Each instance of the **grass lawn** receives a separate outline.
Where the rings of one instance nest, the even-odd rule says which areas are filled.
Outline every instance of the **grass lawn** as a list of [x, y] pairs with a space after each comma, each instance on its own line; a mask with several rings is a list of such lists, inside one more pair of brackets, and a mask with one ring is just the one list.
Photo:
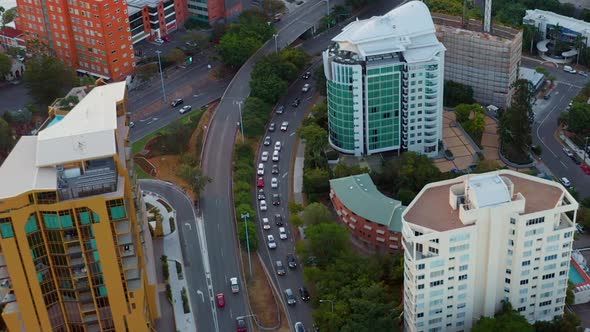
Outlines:
[[153, 177], [144, 171], [139, 165], [135, 164], [134, 163], [135, 172], [137, 179], [153, 179]]
[[[141, 139], [137, 141], [132, 144], [132, 154], [134, 155], [140, 152], [144, 149], [146, 144], [153, 138], [159, 135], [164, 133], [168, 128], [171, 124], [172, 125], [175, 121], [160, 129], [147, 135]], [[186, 124], [197, 117], [197, 123], [205, 109], [200, 109], [180, 118], [180, 122], [183, 124]]]

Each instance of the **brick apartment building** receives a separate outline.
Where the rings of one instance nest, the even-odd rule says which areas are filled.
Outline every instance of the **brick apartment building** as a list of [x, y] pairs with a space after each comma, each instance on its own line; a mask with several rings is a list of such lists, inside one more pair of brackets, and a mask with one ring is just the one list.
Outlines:
[[134, 71], [135, 64], [133, 48], [128, 16], [128, 7], [125, 1], [121, 0], [104, 1], [90, 0], [17, 0], [17, 6], [19, 13], [17, 28], [25, 32], [24, 36], [26, 40], [38, 39], [49, 47], [52, 53], [80, 73], [117, 81], [123, 80]]
[[136, 43], [146, 38], [152, 40], [159, 38], [165, 37], [172, 32], [183, 26], [189, 16], [187, 0], [169, 0], [165, 1], [157, 0], [128, 0], [129, 14], [129, 21], [133, 43]]
[[192, 17], [212, 25], [218, 22], [230, 21], [241, 13], [243, 9], [243, 5], [241, 0], [187, 0], [188, 11]]
[[0, 44], [4, 49], [8, 49], [12, 47], [21, 48], [25, 48], [26, 44], [24, 37], [24, 32], [20, 30], [10, 27], [5, 27], [0, 30]]
[[343, 223], [347, 225], [353, 239], [362, 243], [368, 250], [386, 253], [396, 253], [401, 251], [402, 229], [401, 215], [406, 207], [401, 205], [400, 201], [393, 200], [379, 192], [368, 174], [362, 174], [330, 180], [330, 197], [335, 210]]

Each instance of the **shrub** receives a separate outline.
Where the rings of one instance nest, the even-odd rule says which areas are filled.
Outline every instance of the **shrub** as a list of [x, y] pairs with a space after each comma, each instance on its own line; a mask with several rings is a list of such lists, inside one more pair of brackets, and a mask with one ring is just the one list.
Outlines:
[[185, 314], [190, 313], [190, 307], [188, 299], [187, 292], [185, 287], [182, 288], [181, 294], [183, 305], [183, 310]]

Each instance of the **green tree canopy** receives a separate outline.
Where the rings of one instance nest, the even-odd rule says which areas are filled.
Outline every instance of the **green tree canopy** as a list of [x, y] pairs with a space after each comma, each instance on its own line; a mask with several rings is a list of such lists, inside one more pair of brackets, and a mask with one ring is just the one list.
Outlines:
[[1, 53], [0, 54], [0, 80], [4, 80], [6, 75], [10, 73], [12, 66], [13, 59], [9, 56], [7, 54]]
[[24, 81], [31, 94], [37, 102], [48, 105], [54, 100], [62, 95], [68, 90], [78, 83], [78, 79], [73, 69], [67, 66], [57, 58], [44, 55], [27, 60], [27, 68], [24, 73]]
[[306, 236], [309, 241], [309, 252], [317, 257], [319, 266], [325, 266], [337, 257], [348, 248], [348, 243], [349, 235], [348, 231], [339, 225], [333, 222], [328, 223], [321, 223], [309, 226], [306, 229]]
[[517, 153], [526, 154], [527, 147], [532, 143], [531, 130], [531, 124], [530, 120], [533, 116], [532, 103], [534, 98], [532, 86], [530, 82], [523, 79], [518, 79], [513, 85], [515, 91], [513, 96], [511, 106], [501, 115], [499, 130], [501, 143], [504, 148], [512, 147], [511, 151]]
[[444, 86], [444, 105], [447, 107], [454, 107], [460, 104], [472, 104], [476, 101], [473, 98], [473, 89], [469, 86], [457, 82], [451, 81], [445, 81]]
[[586, 103], [574, 102], [566, 117], [568, 125], [568, 129], [573, 132], [582, 136], [590, 134], [590, 105]]
[[283, 61], [291, 63], [296, 66], [299, 71], [303, 69], [306, 65], [309, 59], [309, 58], [301, 48], [287, 48], [281, 51], [280, 56]]
[[320, 195], [324, 195], [328, 193], [329, 189], [329, 180], [330, 178], [328, 170], [319, 168], [311, 168], [304, 171], [303, 182], [303, 188], [304, 192], [308, 194], [310, 201], [316, 201]]
[[211, 178], [204, 174], [201, 168], [197, 166], [191, 166], [186, 164], [182, 164], [179, 169], [177, 175], [187, 182], [194, 194], [198, 197], [202, 191], [208, 183], [212, 182]]
[[251, 96], [246, 99], [242, 111], [242, 119], [244, 128], [244, 132], [247, 137], [258, 137], [264, 134], [267, 122], [270, 118], [270, 114], [272, 110], [272, 107], [262, 99]]
[[1, 21], [2, 27], [3, 28], [8, 24], [14, 21], [17, 16], [18, 12], [17, 11], [17, 7], [13, 7], [6, 10], [2, 13], [2, 17]]
[[3, 154], [7, 154], [11, 150], [14, 145], [14, 139], [12, 134], [12, 130], [9, 124], [2, 118], [0, 118], [0, 155]]
[[525, 317], [521, 315], [515, 310], [514, 310], [509, 302], [504, 302], [502, 308], [493, 318], [489, 317], [480, 318], [473, 327], [471, 331], [474, 332], [495, 332], [499, 331], [512, 332], [535, 332], [534, 328], [529, 324]]
[[183, 63], [186, 59], [186, 55], [185, 54], [182, 50], [176, 48], [172, 50], [166, 55], [166, 60], [175, 65]]
[[305, 225], [316, 225], [321, 223], [328, 222], [332, 221], [333, 217], [331, 212], [324, 204], [320, 203], [311, 203], [303, 209], [302, 218]]
[[250, 82], [251, 92], [251, 96], [259, 98], [270, 104], [274, 104], [287, 92], [288, 86], [287, 82], [283, 80], [279, 77], [275, 75], [271, 75], [263, 79], [252, 79]]
[[221, 39], [218, 48], [219, 55], [224, 63], [235, 68], [239, 67], [263, 44], [255, 38], [250, 36], [241, 36], [235, 33], [226, 33]]
[[[238, 234], [241, 245], [243, 250], [247, 250], [247, 243], [249, 242], [251, 252], [255, 252], [258, 248], [259, 244], [258, 236], [256, 228], [256, 223], [251, 220], [249, 220], [246, 227], [246, 223], [241, 220], [238, 224]], [[248, 241], [246, 241], [246, 229], [248, 230]]]

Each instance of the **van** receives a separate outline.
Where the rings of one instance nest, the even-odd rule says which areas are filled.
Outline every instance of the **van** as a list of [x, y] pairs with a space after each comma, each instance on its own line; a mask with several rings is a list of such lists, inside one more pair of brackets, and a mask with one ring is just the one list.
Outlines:
[[570, 66], [565, 65], [563, 68], [564, 71], [570, 73], [575, 74], [576, 72], [577, 71]]
[[571, 183], [566, 177], [563, 177], [562, 176], [561, 181], [564, 186], [564, 187], [569, 188], [571, 187]]
[[257, 175], [261, 175], [260, 176], [264, 175], [264, 164], [262, 163], [260, 163], [258, 164]]

